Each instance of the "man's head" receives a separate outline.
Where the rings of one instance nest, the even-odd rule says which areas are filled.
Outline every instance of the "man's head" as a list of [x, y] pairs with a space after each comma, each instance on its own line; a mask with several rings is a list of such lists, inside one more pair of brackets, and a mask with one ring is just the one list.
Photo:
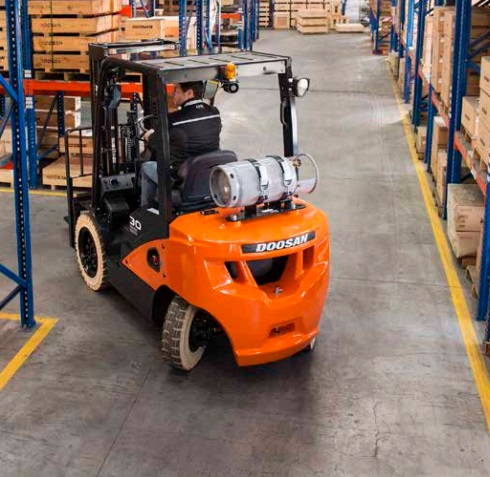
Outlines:
[[204, 92], [204, 83], [200, 81], [194, 82], [189, 82], [177, 84], [175, 86], [172, 97], [174, 103], [176, 107], [179, 107], [187, 101], [194, 99], [202, 99]]

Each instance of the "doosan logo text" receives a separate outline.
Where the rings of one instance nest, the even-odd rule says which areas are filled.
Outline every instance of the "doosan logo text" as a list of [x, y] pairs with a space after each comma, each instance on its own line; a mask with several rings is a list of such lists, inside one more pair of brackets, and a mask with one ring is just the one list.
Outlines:
[[284, 249], [298, 246], [308, 242], [315, 238], [315, 232], [311, 232], [298, 236], [281, 240], [262, 243], [255, 244], [251, 244], [243, 245], [241, 250], [245, 253], [263, 253], [261, 252], [280, 250]]

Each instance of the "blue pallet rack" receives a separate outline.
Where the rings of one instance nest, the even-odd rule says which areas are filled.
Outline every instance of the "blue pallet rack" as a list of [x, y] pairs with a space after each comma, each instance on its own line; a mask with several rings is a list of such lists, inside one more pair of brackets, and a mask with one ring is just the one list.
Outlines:
[[385, 45], [389, 47], [391, 46], [391, 31], [383, 34], [380, 33], [381, 26], [382, 22], [381, 9], [381, 0], [376, 0], [376, 11], [373, 10], [372, 6], [370, 6], [369, 11], [370, 24], [371, 34], [371, 38], [373, 45], [373, 54], [380, 54], [380, 48]]
[[[443, 108], [436, 92], [419, 67], [417, 71], [413, 108], [413, 126], [418, 126], [423, 105], [422, 90], [424, 83], [429, 86], [427, 138], [426, 142], [425, 161], [430, 171], [430, 154], [432, 145], [433, 119], [436, 114], [442, 116], [448, 128], [448, 160], [446, 176], [446, 199], [448, 185], [452, 183], [459, 183], [466, 178], [461, 178], [461, 167], [464, 162], [484, 195], [486, 200], [478, 300], [477, 321], [486, 321], [485, 340], [488, 352], [490, 345], [490, 240], [490, 203], [487, 199], [487, 185], [490, 180], [490, 175], [488, 171], [483, 175], [479, 173], [472, 156], [469, 152], [460, 129], [461, 125], [462, 100], [466, 93], [467, 87], [467, 75], [469, 71], [480, 72], [480, 67], [472, 60], [478, 55], [486, 51], [490, 46], [490, 31], [470, 40], [472, 8], [477, 7], [490, 6], [490, 0], [483, 0], [472, 6], [468, 0], [456, 0], [454, 5], [455, 9], [455, 23], [453, 53], [452, 92], [448, 115]], [[419, 65], [423, 45], [424, 23], [420, 26], [420, 18], [417, 47], [419, 47], [416, 56]], [[443, 218], [446, 218], [446, 202], [445, 200]], [[443, 1], [436, 1], [435, 6], [441, 5]], [[426, 8], [425, 14], [431, 13], [431, 9]], [[427, 7], [428, 0], [419, 0], [424, 1]]]
[[34, 313], [34, 304], [32, 280], [32, 273], [29, 208], [27, 152], [25, 101], [23, 73], [21, 13], [21, 9], [18, 0], [5, 0], [6, 12], [8, 47], [9, 81], [0, 75], [0, 83], [11, 102], [11, 106], [2, 119], [2, 127], [10, 119], [12, 131], [12, 151], [14, 178], [14, 192], [17, 246], [18, 273], [14, 272], [5, 266], [0, 264], [0, 272], [14, 283], [14, 289], [7, 296], [0, 300], [0, 311], [16, 297], [20, 295], [21, 324], [23, 328], [31, 328], [35, 326]]
[[[196, 12], [197, 36], [197, 49], [200, 54], [207, 52], [221, 52], [220, 35], [220, 25], [222, 16], [227, 15], [221, 12], [221, 2], [218, 0], [195, 0]], [[254, 42], [258, 39], [259, 31], [258, 27], [259, 19], [259, 7], [258, 0], [238, 0], [238, 14], [239, 18], [238, 27], [238, 48], [241, 50], [251, 50]], [[189, 27], [190, 21], [187, 10], [187, 0], [179, 0], [179, 35], [180, 51], [181, 55], [187, 54], [187, 32]], [[216, 17], [215, 22], [216, 27], [214, 32], [211, 30], [213, 10], [215, 10]], [[212, 8], [214, 3], [217, 8]]]

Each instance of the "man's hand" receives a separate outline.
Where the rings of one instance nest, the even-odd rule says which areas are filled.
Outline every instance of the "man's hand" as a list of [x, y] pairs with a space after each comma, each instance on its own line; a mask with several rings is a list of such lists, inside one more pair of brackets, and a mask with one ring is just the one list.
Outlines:
[[143, 140], [147, 143], [151, 135], [155, 132], [154, 129], [151, 129], [147, 131], [143, 136]]

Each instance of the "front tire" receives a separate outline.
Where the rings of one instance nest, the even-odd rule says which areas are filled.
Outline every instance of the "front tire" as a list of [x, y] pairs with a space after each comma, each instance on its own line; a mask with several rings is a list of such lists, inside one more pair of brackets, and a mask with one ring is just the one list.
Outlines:
[[164, 359], [172, 368], [187, 372], [192, 370], [200, 361], [204, 353], [206, 346], [195, 341], [193, 326], [196, 326], [196, 320], [199, 316], [200, 309], [190, 304], [180, 297], [176, 295], [170, 304], [165, 317], [162, 334], [162, 350]]
[[80, 215], [76, 223], [75, 232], [75, 245], [77, 260], [82, 277], [89, 288], [95, 291], [102, 290], [108, 286], [107, 277], [107, 267], [105, 251], [97, 223], [91, 214], [85, 214]]

